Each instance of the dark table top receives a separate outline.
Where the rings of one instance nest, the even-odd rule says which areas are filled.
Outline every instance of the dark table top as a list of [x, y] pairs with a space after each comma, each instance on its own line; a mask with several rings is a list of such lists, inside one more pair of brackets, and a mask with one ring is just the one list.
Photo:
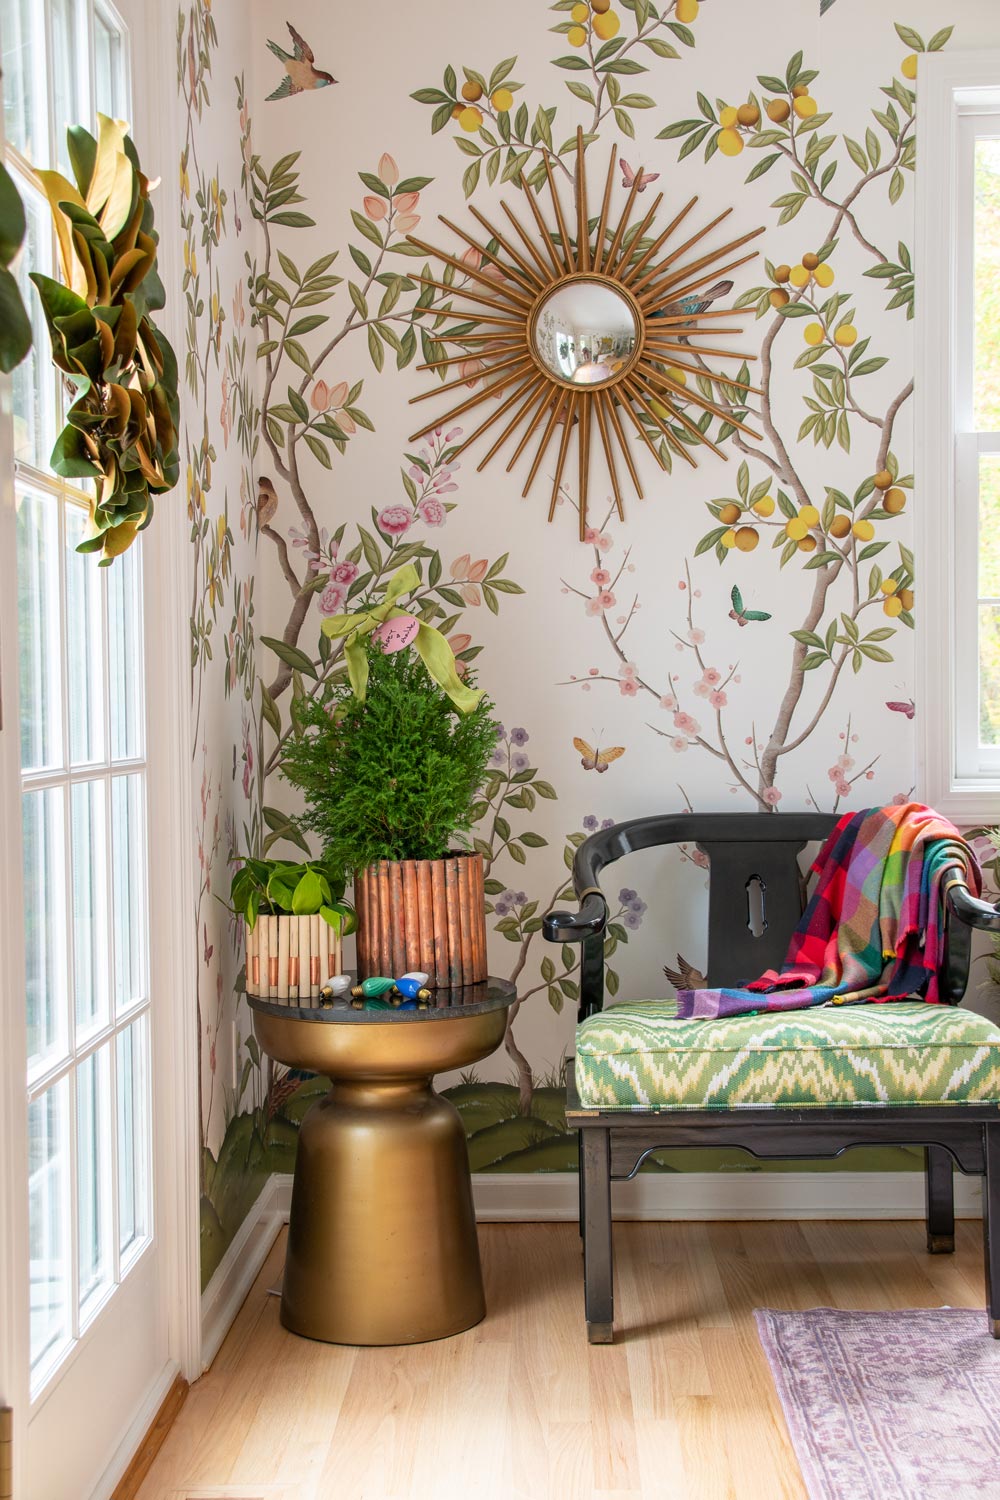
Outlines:
[[355, 1008], [349, 992], [328, 1002], [319, 997], [290, 1001], [264, 1000], [248, 994], [246, 998], [251, 1009], [265, 1014], [325, 1024], [336, 1023], [365, 1024], [390, 1022], [396, 1024], [431, 1022], [484, 1013], [509, 1007], [516, 1000], [516, 986], [508, 980], [491, 976], [481, 983], [448, 989], [434, 988], [426, 1008], [405, 1008], [365, 1001], [362, 1008]]

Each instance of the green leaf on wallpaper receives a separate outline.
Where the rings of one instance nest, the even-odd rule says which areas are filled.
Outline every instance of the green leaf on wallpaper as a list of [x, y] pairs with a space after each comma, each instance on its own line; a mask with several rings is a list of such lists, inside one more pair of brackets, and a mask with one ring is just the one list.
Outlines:
[[630, 138], [634, 138], [634, 127], [629, 116], [624, 110], [619, 107], [615, 107], [613, 112], [615, 120], [620, 130]]
[[745, 179], [745, 183], [749, 183], [764, 175], [780, 158], [780, 153], [774, 153], [768, 155], [757, 162]]
[[312, 661], [305, 652], [298, 647], [272, 637], [260, 636], [260, 641], [277, 655], [280, 660], [294, 670], [299, 671], [316, 680], [317, 676], [316, 669]]
[[304, 440], [312, 453], [323, 466], [328, 469], [332, 469], [332, 461], [329, 453], [324, 443], [313, 434], [307, 433]]
[[891, 175], [888, 192], [889, 199], [890, 203], [894, 204], [898, 201], [902, 194], [904, 189], [904, 180], [902, 174], [897, 167]]
[[911, 27], [898, 22], [893, 24], [896, 32], [902, 42], [913, 51], [920, 52], [925, 51], [925, 45], [919, 33]]
[[285, 352], [288, 356], [307, 376], [311, 377], [313, 373], [313, 368], [311, 360], [303, 347], [296, 339], [286, 338], [285, 347]]
[[927, 48], [928, 52], [934, 52], [942, 49], [946, 44], [950, 38], [954, 30], [953, 26], [949, 25], [936, 32], [929, 42]]
[[[682, 23], [674, 21], [667, 21], [667, 27], [672, 33], [683, 45], [693, 48], [695, 44], [694, 34], [689, 27]], [[655, 38], [647, 39], [647, 45], [651, 45]], [[671, 49], [672, 55], [678, 57], [680, 56]], [[666, 52], [658, 55], [667, 56]]]
[[300, 211], [284, 211], [279, 213], [268, 215], [268, 223], [277, 224], [287, 227], [300, 228], [315, 227], [315, 220]]
[[491, 72], [486, 92], [491, 94], [510, 74], [517, 62], [516, 55], [499, 62]]
[[462, 184], [465, 197], [470, 198], [478, 184], [481, 168], [481, 160], [473, 161], [463, 175]]
[[379, 248], [383, 249], [383, 241], [372, 223], [356, 210], [351, 210], [351, 219], [357, 231]]
[[585, 71], [589, 69], [589, 64], [585, 58], [571, 55], [567, 55], [553, 60], [553, 65], [567, 70], [576, 71]]
[[291, 385], [287, 388], [288, 402], [299, 421], [306, 422], [309, 420], [309, 409], [305, 400]]
[[367, 332], [368, 347], [370, 356], [377, 371], [381, 371], [384, 365], [384, 352], [383, 347], [374, 327], [369, 325]]

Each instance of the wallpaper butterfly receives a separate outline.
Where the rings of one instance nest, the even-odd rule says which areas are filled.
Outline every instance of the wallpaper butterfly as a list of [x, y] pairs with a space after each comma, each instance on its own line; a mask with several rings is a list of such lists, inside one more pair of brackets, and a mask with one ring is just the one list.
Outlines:
[[620, 746], [610, 747], [604, 750], [595, 749], [587, 742], [581, 738], [573, 737], [573, 745], [582, 757], [581, 764], [585, 770], [596, 770], [599, 774], [607, 771], [610, 764], [624, 755], [626, 747]]
[[638, 177], [637, 192], [642, 193], [647, 185], [657, 180], [660, 174], [656, 172], [645, 172], [641, 167], [637, 174], [624, 158], [620, 158], [619, 163], [622, 173], [622, 186], [630, 189]]
[[754, 610], [748, 610], [744, 608], [742, 597], [738, 586], [734, 584], [731, 594], [732, 607], [729, 613], [729, 617], [736, 620], [740, 628], [751, 622], [763, 622], [772, 619], [771, 613]]
[[885, 706], [891, 711], [902, 713], [911, 721], [915, 715], [915, 701], [912, 699], [908, 701], [887, 701]]

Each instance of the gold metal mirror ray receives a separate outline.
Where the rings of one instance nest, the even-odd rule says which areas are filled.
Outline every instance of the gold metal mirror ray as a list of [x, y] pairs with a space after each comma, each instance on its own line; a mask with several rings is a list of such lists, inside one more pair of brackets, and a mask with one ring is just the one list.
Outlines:
[[[723, 277], [755, 257], [757, 251], [735, 254], [763, 232], [763, 226], [685, 261], [681, 260], [732, 212], [727, 209], [666, 254], [664, 248], [698, 202], [693, 196], [655, 238], [648, 238], [664, 196], [659, 193], [643, 217], [631, 223], [643, 176], [636, 172], [618, 223], [612, 229], [611, 208], [618, 148], [612, 150], [596, 228], [588, 216], [584, 133], [578, 129], [575, 178], [575, 235], [569, 231], [549, 154], [543, 156], [556, 229], [550, 231], [533, 190], [523, 185], [537, 239], [504, 201], [500, 204], [515, 238], [501, 232], [473, 205], [468, 210], [488, 237], [485, 244], [441, 214], [439, 220], [478, 256], [474, 264], [408, 235], [409, 242], [444, 265], [443, 280], [424, 275], [417, 279], [450, 296], [450, 316], [461, 320], [452, 329], [427, 337], [446, 348], [441, 357], [416, 368], [440, 372], [477, 358], [481, 363], [482, 387], [412, 435], [411, 441], [501, 395], [500, 403], [456, 448], [466, 449], [509, 413], [509, 420], [477, 466], [480, 472], [521, 427], [525, 428], [505, 468], [509, 473], [541, 426], [522, 494], [526, 496], [561, 424], [549, 511], [552, 520], [566, 467], [572, 432], [577, 429], [580, 536], [586, 531], [592, 430], [595, 420], [619, 516], [625, 515], [616, 455], [621, 455], [637, 496], [643, 496], [626, 424], [665, 470], [660, 443], [695, 468], [698, 464], [689, 448], [702, 444], [724, 459], [728, 456], [683, 407], [694, 406], [704, 422], [716, 417], [749, 438], [761, 437], [743, 421], [747, 396], [761, 392], [742, 378], [713, 370], [710, 360], [752, 360], [754, 355], [702, 342], [742, 331], [715, 323], [753, 310], [709, 306], [733, 288]], [[416, 403], [467, 384], [467, 371], [411, 399]], [[716, 386], [717, 400], [704, 392]]]

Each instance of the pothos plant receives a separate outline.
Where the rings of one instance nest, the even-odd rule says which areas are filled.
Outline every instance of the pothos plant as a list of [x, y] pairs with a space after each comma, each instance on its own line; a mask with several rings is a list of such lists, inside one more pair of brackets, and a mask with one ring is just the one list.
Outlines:
[[232, 909], [245, 920], [248, 930], [252, 931], [259, 915], [319, 916], [342, 937], [355, 931], [356, 918], [353, 906], [344, 899], [345, 882], [327, 863], [315, 861], [296, 864], [278, 860], [260, 860], [247, 858], [232, 877], [230, 896]]
[[90, 535], [77, 547], [80, 552], [100, 552], [102, 566], [125, 551], [153, 516], [153, 496], [173, 488], [179, 476], [177, 370], [174, 352], [149, 315], [164, 306], [164, 291], [156, 267], [158, 239], [154, 229], [149, 187], [125, 123], [100, 114], [97, 139], [79, 125], [66, 132], [75, 185], [55, 170], [37, 174], [49, 201], [57, 233], [63, 281], [32, 271], [50, 333], [53, 360], [76, 395], [49, 461], [62, 477], [94, 480]]

